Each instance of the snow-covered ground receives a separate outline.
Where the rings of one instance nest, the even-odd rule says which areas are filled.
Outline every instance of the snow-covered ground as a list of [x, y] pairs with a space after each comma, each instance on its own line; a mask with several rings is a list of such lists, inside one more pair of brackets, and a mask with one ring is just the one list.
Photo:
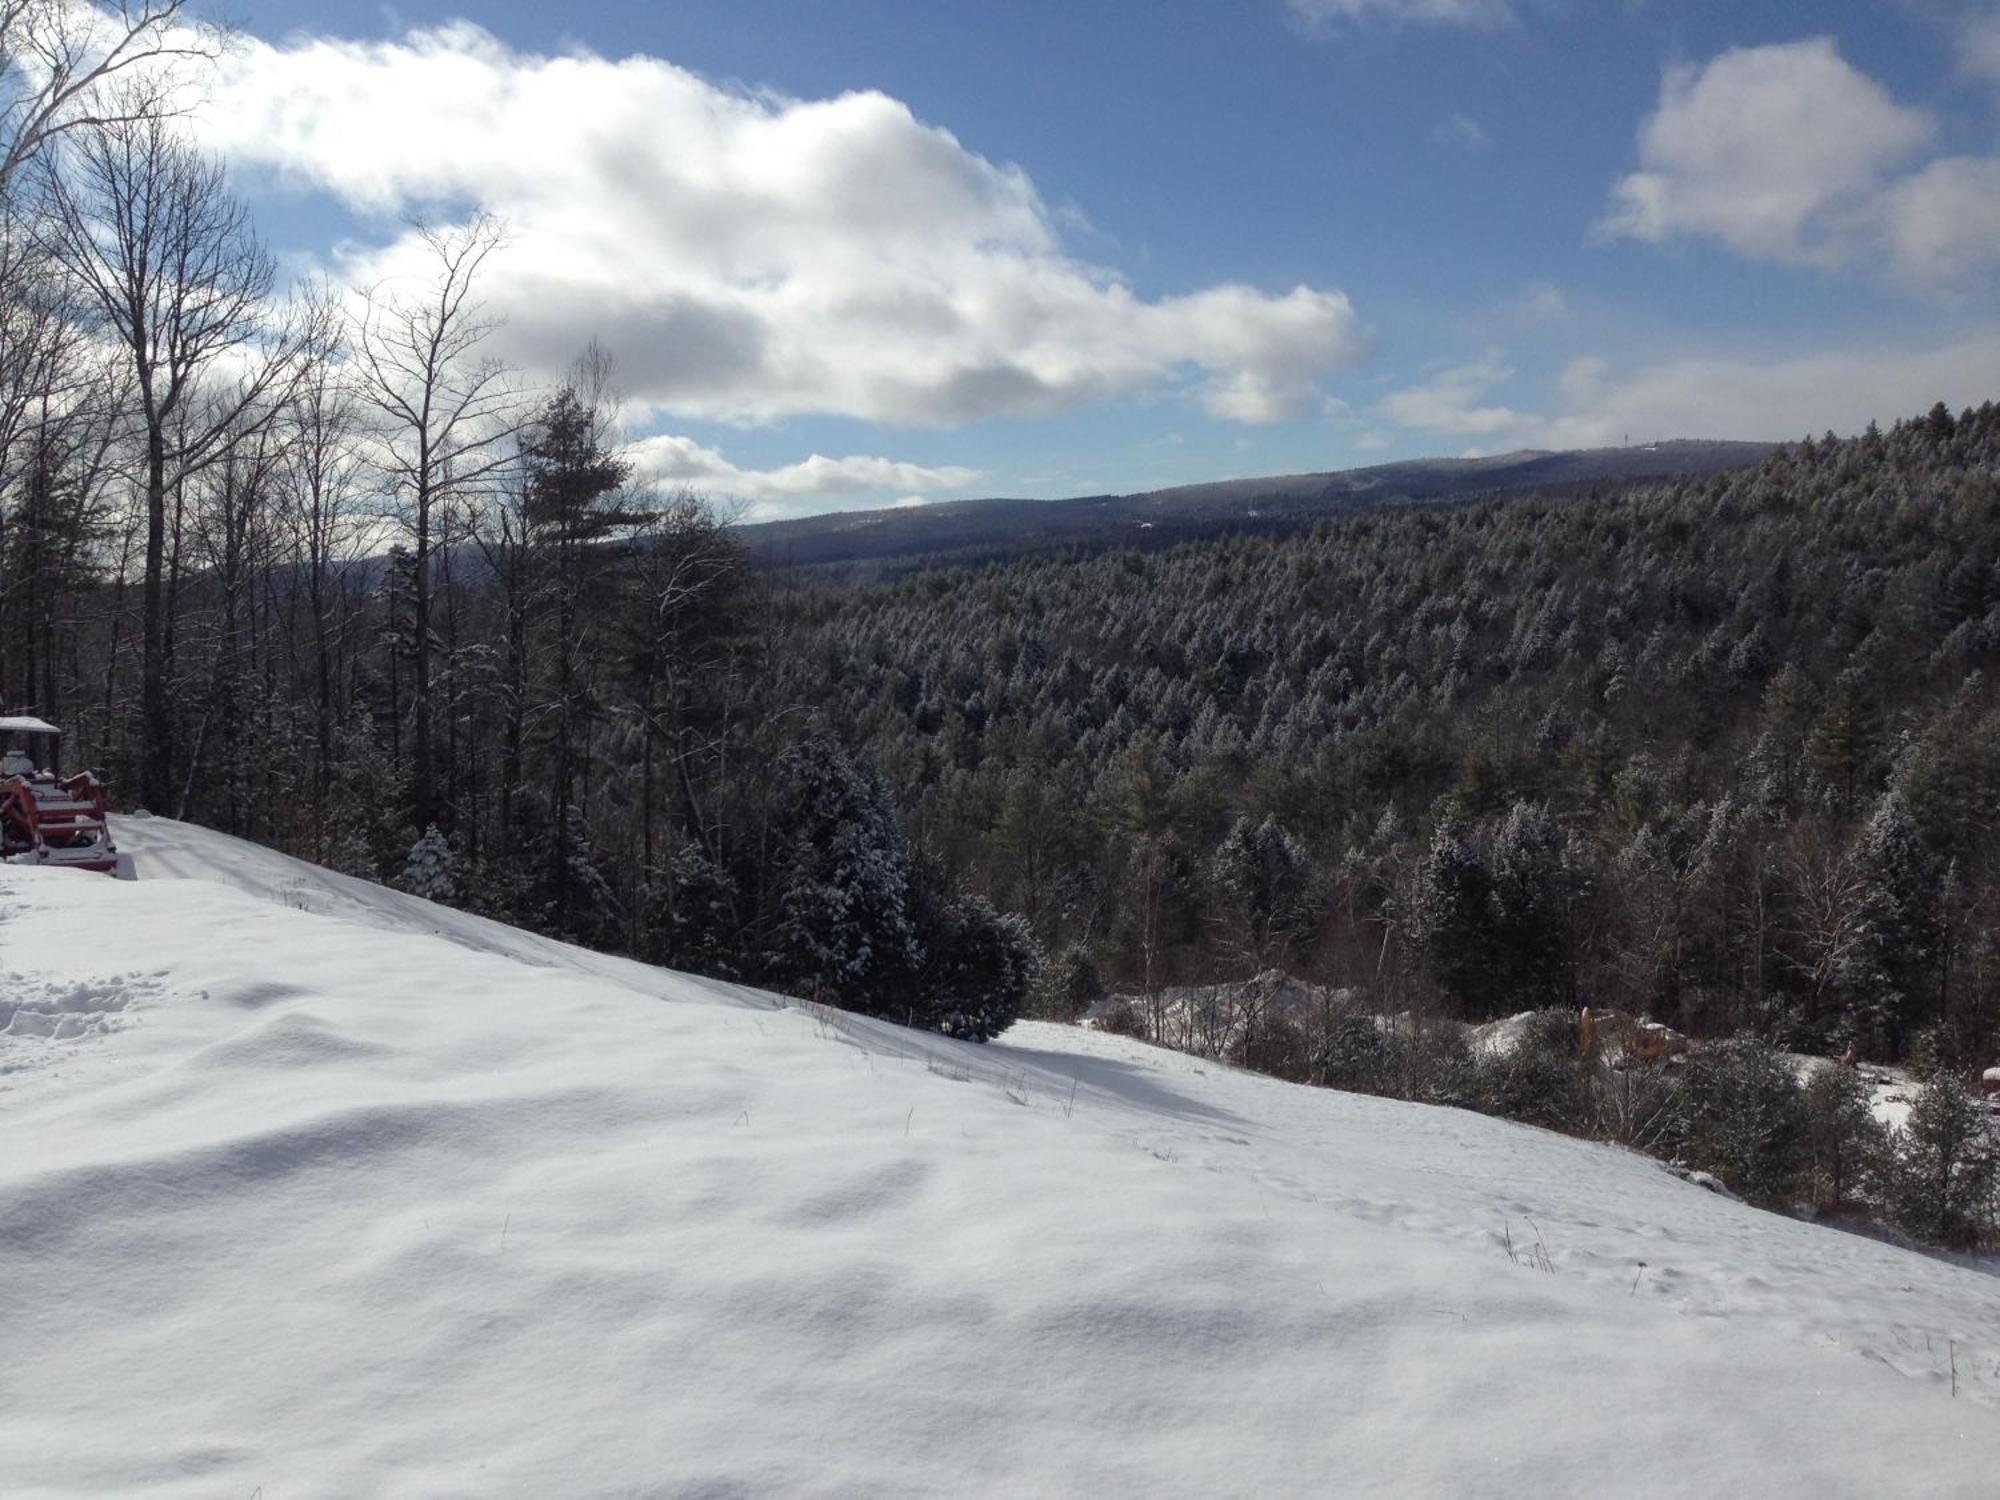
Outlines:
[[1644, 1158], [1459, 1112], [1298, 1088], [1102, 1034], [1025, 1024], [982, 1050], [583, 953], [312, 869], [214, 834], [157, 820], [120, 824], [140, 880], [0, 868], [0, 1494], [24, 1496], [1187, 1494], [1991, 1496], [2000, 1490], [2000, 1280], [1979, 1269], [1752, 1210], [1679, 1181]]

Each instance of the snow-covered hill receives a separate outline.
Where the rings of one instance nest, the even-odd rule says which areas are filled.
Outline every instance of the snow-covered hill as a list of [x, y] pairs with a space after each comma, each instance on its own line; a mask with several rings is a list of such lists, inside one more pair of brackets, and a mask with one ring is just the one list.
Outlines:
[[1994, 1495], [2000, 1468], [2000, 1281], [1985, 1271], [1754, 1211], [1678, 1181], [1643, 1158], [1457, 1112], [1296, 1088], [1112, 1037], [1028, 1024], [982, 1050], [572, 950], [317, 870], [214, 834], [157, 820], [120, 825], [143, 878], [131, 884], [61, 871], [0, 872], [0, 1494], [98, 1496], [993, 1494]]

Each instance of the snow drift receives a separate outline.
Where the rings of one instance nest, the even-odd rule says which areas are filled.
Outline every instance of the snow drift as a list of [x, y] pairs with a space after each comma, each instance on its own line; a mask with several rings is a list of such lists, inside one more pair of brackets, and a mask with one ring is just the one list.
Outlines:
[[209, 832], [156, 820], [119, 826], [143, 877], [133, 884], [60, 871], [0, 871], [0, 1491], [9, 1495], [736, 1494], [1339, 1493], [1521, 1495], [1990, 1495], [2000, 1466], [2000, 1282], [1981, 1269], [1765, 1214], [1688, 1186], [1641, 1157], [1455, 1111], [1298, 1088], [1109, 1036], [1027, 1024], [982, 1049], [582, 952], [326, 873]]

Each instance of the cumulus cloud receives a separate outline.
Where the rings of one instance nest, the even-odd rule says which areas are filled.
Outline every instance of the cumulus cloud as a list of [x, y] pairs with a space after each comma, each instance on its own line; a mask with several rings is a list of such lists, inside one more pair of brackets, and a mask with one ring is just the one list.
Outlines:
[[1883, 348], [1828, 351], [1782, 360], [1694, 358], [1651, 364], [1617, 377], [1603, 361], [1580, 361], [1572, 365], [1563, 385], [1572, 406], [1565, 415], [1534, 427], [1526, 436], [1543, 447], [1589, 447], [1656, 438], [1791, 439], [1820, 431], [1859, 432], [1871, 420], [1886, 422], [1922, 412], [1939, 399], [1958, 409], [1991, 398], [1993, 371], [2000, 368], [2000, 329], [1932, 349]]
[[1405, 428], [1426, 432], [1465, 436], [1488, 435], [1519, 429], [1536, 421], [1534, 417], [1501, 405], [1481, 404], [1491, 390], [1513, 378], [1513, 370], [1506, 365], [1498, 351], [1490, 351], [1479, 360], [1443, 369], [1421, 384], [1393, 392], [1378, 404], [1377, 414]]
[[1731, 50], [1700, 68], [1676, 67], [1666, 71], [1658, 108], [1638, 137], [1641, 169], [1618, 183], [1605, 231], [1656, 242], [1681, 234], [1710, 234], [1746, 256], [1805, 262], [1843, 257], [1889, 172], [1926, 146], [1935, 128], [1925, 112], [1900, 106], [1876, 83], [1846, 63], [1829, 37], [1788, 44]]
[[878, 492], [906, 492], [902, 504], [926, 503], [916, 492], [961, 489], [982, 477], [978, 470], [955, 466], [930, 467], [871, 456], [851, 456], [837, 459], [815, 454], [803, 461], [768, 469], [741, 469], [721, 453], [684, 436], [658, 435], [637, 439], [626, 451], [638, 478], [758, 503], [831, 499]]
[[1344, 25], [1378, 23], [1440, 26], [1495, 27], [1513, 20], [1513, 10], [1509, 0], [1288, 0], [1292, 14], [1310, 27], [1324, 29]]
[[1929, 282], [1961, 279], [2000, 261], [2000, 158], [1953, 157], [1940, 159], [1887, 189], [1880, 200], [1881, 222], [1895, 264], [1910, 277]]
[[[309, 37], [274, 46], [249, 39], [230, 60], [204, 121], [211, 143], [236, 161], [381, 216], [483, 205], [508, 221], [512, 243], [491, 265], [483, 294], [507, 320], [505, 352], [532, 370], [557, 370], [593, 335], [611, 351], [631, 398], [656, 415], [750, 424], [817, 412], [905, 426], [945, 426], [999, 416], [1060, 411], [1129, 393], [1188, 388], [1213, 415], [1241, 422], [1273, 422], [1310, 408], [1317, 381], [1360, 360], [1366, 341], [1345, 295], [1301, 285], [1279, 296], [1232, 284], [1147, 300], [1111, 271], [1066, 252], [1055, 214], [1019, 167], [992, 162], [877, 91], [810, 101], [723, 87], [657, 58], [522, 53], [464, 21], [375, 44]], [[418, 253], [406, 234], [352, 253], [349, 273], [364, 280], [414, 271]]]
[[1659, 244], [1679, 236], [1710, 236], [1749, 258], [1830, 267], [1886, 265], [1908, 281], [1934, 283], [1957, 279], [2000, 263], [2000, 157], [1923, 158], [1938, 130], [1927, 111], [1898, 104], [1882, 86], [1845, 62], [1831, 37], [1787, 44], [1732, 50], [1699, 68], [1677, 67], [1666, 72], [1658, 108], [1639, 132], [1640, 170], [1618, 182], [1600, 232]]

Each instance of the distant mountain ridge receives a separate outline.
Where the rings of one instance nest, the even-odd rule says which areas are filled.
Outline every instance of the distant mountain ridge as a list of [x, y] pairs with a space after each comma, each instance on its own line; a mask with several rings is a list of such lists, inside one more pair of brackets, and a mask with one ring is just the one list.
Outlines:
[[878, 561], [918, 555], [1001, 556], [1065, 545], [1156, 544], [1234, 529], [1287, 529], [1328, 516], [1399, 504], [1444, 502], [1500, 493], [1723, 471], [1755, 465], [1777, 445], [1771, 443], [1680, 439], [1639, 446], [1565, 451], [1526, 450], [1488, 457], [1411, 460], [1350, 470], [1213, 481], [1132, 494], [1056, 499], [988, 498], [826, 515], [743, 526], [738, 533], [758, 562], [775, 567]]

